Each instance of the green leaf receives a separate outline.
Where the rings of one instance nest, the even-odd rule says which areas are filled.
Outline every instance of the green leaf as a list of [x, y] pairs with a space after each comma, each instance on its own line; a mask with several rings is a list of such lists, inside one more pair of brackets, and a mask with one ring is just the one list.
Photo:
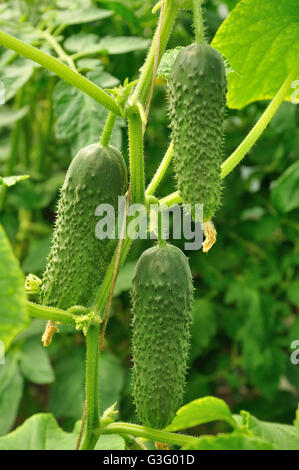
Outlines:
[[57, 26], [62, 25], [74, 25], [87, 23], [104, 19], [113, 15], [112, 11], [95, 8], [90, 6], [87, 8], [69, 8], [66, 10], [51, 10], [47, 16], [47, 20], [53, 25]]
[[175, 47], [177, 48], [167, 50], [162, 56], [160, 63], [157, 70], [157, 78], [162, 77], [167, 80], [173, 67], [174, 63], [179, 52], [183, 47], [181, 46]]
[[51, 243], [51, 236], [47, 237], [33, 240], [32, 241], [29, 247], [28, 253], [22, 264], [22, 268], [25, 273], [35, 273], [35, 274], [44, 270], [46, 266], [47, 257], [50, 251]]
[[[55, 419], [50, 413], [41, 413], [32, 416], [15, 430], [6, 436], [0, 437], [0, 450], [75, 450], [78, 437], [78, 433], [72, 433], [66, 432], [60, 428]], [[124, 441], [119, 435], [111, 435], [109, 436], [101, 436], [96, 446], [96, 450], [124, 450]]]
[[[140, 29], [140, 25], [137, 17], [134, 12], [134, 10], [129, 8], [130, 7], [125, 4], [125, 1], [119, 0], [98, 0], [96, 1], [102, 5], [100, 6], [102, 6], [110, 10], [112, 10], [117, 14], [121, 16], [127, 23], [131, 23], [135, 28]], [[134, 8], [133, 4], [131, 8]]]
[[19, 371], [18, 362], [18, 355], [15, 353], [6, 354], [5, 360], [5, 364], [0, 364], [0, 411], [1, 409], [0, 418], [0, 435], [6, 434], [10, 429], [14, 423], [17, 413], [23, 390], [23, 378]]
[[193, 320], [191, 328], [191, 336], [192, 346], [191, 353], [193, 358], [197, 357], [202, 350], [208, 346], [212, 338], [215, 334], [217, 329], [217, 325], [214, 306], [213, 303], [206, 299], [195, 299], [193, 306], [193, 314], [192, 316]]
[[21, 119], [28, 113], [29, 107], [25, 106], [22, 108], [15, 110], [7, 106], [0, 106], [0, 127], [8, 127], [10, 126], [14, 123]]
[[85, 56], [89, 55], [104, 54], [114, 55], [117, 54], [122, 54], [139, 50], [145, 50], [149, 45], [150, 41], [147, 39], [131, 36], [122, 36], [116, 37], [106, 36], [102, 38], [95, 34], [89, 34], [79, 33], [79, 34], [71, 36], [64, 42], [64, 46], [68, 52], [81, 54]]
[[[84, 401], [84, 394], [85, 372], [84, 368], [85, 354], [85, 349], [80, 347], [59, 359], [55, 367], [56, 380], [51, 391], [50, 402], [50, 410], [58, 417], [70, 417], [76, 419], [81, 417]], [[100, 357], [99, 377], [100, 389], [100, 407], [102, 412], [114, 403], [119, 400], [121, 390], [123, 386], [123, 372], [117, 358], [107, 353], [102, 353]]]
[[17, 261], [12, 252], [9, 242], [1, 225], [0, 226], [0, 339], [4, 344], [5, 349], [7, 350], [15, 337], [21, 331], [28, 325], [29, 319], [26, 308], [26, 298], [24, 288], [24, 278]]
[[[295, 426], [283, 424], [268, 422], [261, 421], [251, 415], [247, 412], [241, 412], [242, 420], [246, 419], [247, 425], [249, 430], [256, 436], [271, 443], [276, 449], [287, 450], [299, 450], [299, 436]], [[237, 417], [236, 418], [241, 424], [241, 419]]]
[[283, 213], [288, 213], [294, 209], [299, 207], [299, 161], [296, 161], [289, 167], [285, 170], [283, 174], [279, 177], [274, 186], [272, 190], [271, 197], [272, 203], [277, 210]]
[[9, 187], [14, 185], [18, 182], [26, 179], [30, 177], [29, 175], [18, 175], [16, 176], [11, 176], [1, 177], [0, 175], [0, 185], [2, 184], [5, 186]]
[[22, 372], [27, 379], [32, 382], [38, 384], [46, 384], [54, 382], [55, 376], [46, 350], [42, 346], [39, 338], [31, 338], [25, 342], [21, 349], [21, 353], [20, 366]]
[[[87, 145], [98, 141], [102, 132], [108, 114], [107, 110], [83, 93], [64, 82], [59, 82], [55, 89], [54, 96], [54, 109], [58, 118], [55, 129], [57, 138], [71, 140], [72, 152], [74, 154], [81, 148]], [[110, 143], [118, 148], [121, 148], [122, 139], [122, 135], [119, 123], [121, 121], [117, 120], [113, 130]]]
[[249, 436], [235, 432], [231, 434], [219, 434], [216, 436], [203, 436], [193, 443], [187, 447], [183, 447], [184, 450], [273, 450], [274, 448], [270, 443], [261, 439], [254, 437]]
[[117, 278], [113, 295], [116, 297], [125, 291], [129, 291], [131, 287], [131, 283], [136, 263], [135, 261], [130, 261], [126, 263], [125, 264], [124, 266], [121, 270]]
[[253, 0], [242, 0], [233, 10], [218, 30], [212, 42], [212, 46], [219, 50], [227, 59], [234, 72], [228, 75], [228, 91], [227, 98], [229, 107], [240, 109], [253, 101], [273, 98], [288, 74], [298, 62], [299, 47], [298, 36], [299, 19], [298, 14], [298, 0], [281, 0], [274, 5], [272, 0], [257, 1]]
[[165, 428], [169, 431], [176, 431], [193, 427], [198, 426], [201, 424], [220, 420], [225, 421], [233, 427], [236, 427], [236, 423], [226, 403], [221, 399], [214, 397], [203, 397], [195, 400], [185, 405], [179, 409], [171, 424]]
[[290, 284], [287, 289], [287, 297], [288, 299], [294, 306], [299, 307], [299, 280], [296, 280]]
[[10, 65], [6, 65], [0, 73], [0, 79], [4, 86], [4, 97], [6, 103], [15, 96], [18, 91], [28, 82], [32, 75], [34, 67], [33, 63], [27, 60], [22, 59], [18, 59], [11, 64]]

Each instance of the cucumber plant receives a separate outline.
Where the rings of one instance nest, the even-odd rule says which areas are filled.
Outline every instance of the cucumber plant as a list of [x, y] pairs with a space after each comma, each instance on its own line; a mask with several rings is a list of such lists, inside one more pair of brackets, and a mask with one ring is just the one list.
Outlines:
[[[187, 259], [180, 249], [162, 240], [160, 231], [158, 245], [143, 252], [137, 264], [132, 284], [133, 395], [141, 425], [114, 422], [116, 413], [113, 407], [99, 417], [99, 344], [103, 344], [116, 278], [125, 261], [133, 241], [127, 230], [131, 217], [124, 217], [122, 231], [125, 235], [116, 243], [95, 239], [95, 207], [101, 203], [109, 203], [116, 209], [119, 195], [126, 195], [128, 208], [129, 202], [147, 204], [152, 200], [169, 207], [182, 203], [191, 204], [193, 213], [195, 204], [203, 204], [203, 225], [211, 220], [220, 203], [222, 181], [244, 157], [260, 136], [289, 92], [290, 87], [299, 72], [298, 64], [288, 67], [289, 73], [277, 87], [273, 99], [254, 127], [228, 159], [222, 162], [222, 142], [227, 86], [224, 60], [218, 51], [205, 40], [203, 15], [200, 0], [163, 0], [155, 6], [155, 11], [160, 10], [157, 28], [145, 61], [136, 82], [125, 82], [123, 87], [105, 90], [78, 72], [75, 62], [83, 57], [80, 51], [71, 56], [66, 53], [59, 42], [59, 34], [66, 25], [38, 30], [37, 38], [47, 40], [58, 54], [56, 59], [43, 50], [0, 30], [0, 44], [18, 55], [34, 61], [107, 109], [109, 113], [100, 141], [81, 149], [70, 164], [61, 192], [51, 251], [41, 284], [40, 304], [28, 301], [27, 308], [32, 316], [55, 322], [66, 323], [84, 331], [86, 338], [85, 425], [82, 449], [93, 449], [101, 435], [118, 433], [125, 436], [127, 444], [143, 449], [142, 444], [133, 438], [142, 437], [187, 448], [209, 448], [209, 442], [174, 432], [186, 428], [186, 421], [181, 417], [192, 413], [193, 405], [203, 415], [191, 421], [194, 426], [213, 420], [222, 419], [232, 426], [244, 446], [257, 445], [253, 448], [271, 448], [272, 443], [261, 440], [253, 441], [248, 416], [242, 415], [242, 424], [235, 420], [224, 403], [211, 398], [189, 406], [187, 412], [184, 407], [175, 415], [182, 402], [188, 358], [193, 289], [191, 272]], [[192, 10], [195, 32], [194, 43], [181, 49], [172, 64], [168, 82], [170, 115], [172, 138], [167, 152], [147, 189], [145, 188], [143, 147], [150, 104], [158, 68], [177, 16], [181, 9]], [[127, 169], [122, 154], [108, 143], [117, 117], [123, 117], [127, 122], [129, 145], [129, 185], [127, 179]], [[166, 172], [173, 156], [178, 190], [159, 201], [154, 195]], [[32, 277], [27, 282], [27, 292], [37, 294], [40, 282]], [[14, 171], [14, 154], [9, 157], [9, 172]], [[5, 198], [7, 183], [0, 196], [0, 208]]]

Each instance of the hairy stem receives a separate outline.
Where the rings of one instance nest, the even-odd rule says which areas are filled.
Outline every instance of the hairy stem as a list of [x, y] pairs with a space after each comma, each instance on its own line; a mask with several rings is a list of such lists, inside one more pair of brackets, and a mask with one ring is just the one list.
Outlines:
[[172, 205], [180, 204], [182, 201], [182, 199], [179, 191], [177, 191], [159, 200], [160, 205], [166, 205], [169, 207], [174, 206]]
[[90, 326], [86, 336], [86, 345], [87, 349], [86, 358], [86, 432], [84, 442], [82, 446], [82, 450], [92, 450], [97, 442], [98, 436], [96, 430], [99, 425], [99, 399], [98, 378], [99, 356], [99, 341], [100, 325], [95, 326]]
[[99, 103], [111, 111], [120, 116], [120, 110], [114, 99], [107, 93], [99, 87], [89, 80], [73, 70], [53, 57], [34, 47], [25, 43], [2, 31], [0, 31], [0, 44], [5, 47], [15, 51], [22, 56], [34, 61], [55, 74], [73, 86], [79, 89]]
[[129, 138], [130, 169], [130, 177], [131, 195], [131, 199], [133, 204], [137, 203], [144, 204], [145, 202], [144, 171], [143, 156], [143, 127], [140, 115], [138, 114], [132, 114], [129, 118], [128, 122]]
[[258, 121], [246, 137], [235, 151], [223, 162], [221, 172], [221, 178], [225, 178], [236, 166], [244, 157], [253, 146], [261, 135], [277, 111], [281, 103], [282, 103], [290, 89], [290, 86], [292, 82], [297, 76], [299, 72], [299, 67], [297, 64], [289, 74], [272, 100]]
[[153, 195], [155, 192], [158, 186], [162, 180], [173, 157], [173, 143], [171, 142], [163, 159], [160, 164], [158, 169], [155, 174], [146, 191], [146, 195]]
[[35, 302], [27, 301], [27, 309], [29, 314], [37, 318], [54, 321], [57, 321], [61, 323], [74, 325], [76, 324], [75, 320], [75, 316], [68, 312], [67, 311], [52, 307], [50, 307], [34, 303]]
[[195, 34], [195, 38], [196, 42], [200, 44], [204, 44], [205, 42], [204, 25], [202, 9], [202, 0], [193, 0], [193, 14], [194, 22]]
[[116, 433], [121, 434], [129, 434], [134, 436], [147, 438], [155, 441], [166, 442], [170, 444], [181, 445], [185, 445], [190, 444], [196, 440], [196, 437], [180, 434], [173, 433], [166, 431], [154, 429], [139, 425], [129, 423], [121, 422], [116, 422], [110, 424], [103, 428], [98, 431], [102, 434], [112, 434]]
[[103, 146], [106, 147], [108, 146], [109, 142], [114, 126], [116, 118], [116, 115], [112, 112], [111, 111], [108, 115], [99, 143]]
[[145, 62], [142, 68], [141, 74], [134, 93], [134, 98], [142, 103], [142, 104], [145, 109], [147, 103], [151, 88], [153, 77], [154, 66], [158, 35], [159, 33], [160, 43], [158, 60], [158, 64], [167, 44], [167, 42], [177, 15], [179, 8], [176, 1], [172, 0], [166, 0], [165, 5], [161, 28], [159, 28], [159, 23], [151, 45]]

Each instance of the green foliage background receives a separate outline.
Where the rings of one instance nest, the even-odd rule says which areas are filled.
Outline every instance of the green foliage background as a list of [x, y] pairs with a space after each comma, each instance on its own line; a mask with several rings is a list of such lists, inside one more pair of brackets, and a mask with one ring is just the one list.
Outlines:
[[[214, 220], [218, 233], [217, 243], [207, 256], [200, 251], [188, 253], [196, 290], [193, 317], [192, 344], [185, 402], [208, 394], [223, 398], [235, 413], [245, 408], [260, 419], [292, 424], [299, 396], [299, 369], [290, 363], [291, 341], [299, 339], [299, 225], [298, 218], [299, 212], [298, 121], [298, 107], [285, 101], [261, 138], [243, 162], [224, 182], [222, 204]], [[29, 174], [29, 178], [9, 188], [0, 220], [6, 231], [24, 273], [42, 274], [49, 249], [59, 191], [66, 170], [77, 149], [98, 139], [107, 113], [90, 99], [23, 58], [14, 58], [13, 52], [0, 50], [0, 78], [6, 85], [6, 105], [0, 107], [0, 175], [6, 175], [8, 158], [13, 151], [16, 163], [14, 174]], [[0, 366], [0, 435], [5, 434], [34, 413], [45, 411], [52, 412], [64, 429], [70, 431], [81, 416], [84, 397], [84, 339], [81, 333], [74, 333], [72, 328], [63, 327], [47, 351], [42, 348], [40, 338], [44, 328], [44, 321], [34, 320], [17, 337], [6, 355], [7, 367]], [[68, 24], [62, 32], [64, 48], [71, 53], [98, 46], [95, 56], [80, 59], [77, 65], [95, 83], [110, 88], [124, 81], [128, 75], [130, 80], [136, 79], [156, 23], [156, 17], [150, 12], [154, 2], [142, 0], [103, 1], [94, 2], [95, 16], [92, 22]], [[142, 251], [150, 246], [150, 242], [136, 241], [117, 282], [104, 352], [100, 364], [101, 410], [118, 401], [121, 420], [136, 421], [130, 390], [130, 305], [129, 286], [135, 264]], [[169, 136], [165, 79], [159, 78], [155, 89], [145, 141], [145, 182], [149, 182], [168, 146]], [[224, 158], [230, 155], [256, 122], [265, 108], [266, 102], [260, 101], [248, 105], [241, 110], [229, 109], [226, 116]], [[16, 2], [10, 0], [2, 5], [4, 13], [1, 20], [7, 31], [26, 40], [35, 41], [47, 52], [52, 52], [48, 44], [36, 37], [34, 28], [21, 28], [14, 15], [20, 6], [19, 18], [27, 14], [33, 24], [37, 26], [44, 2]], [[229, 10], [239, 2], [211, 0], [206, 2], [207, 37], [211, 40]], [[181, 11], [168, 47], [187, 45], [192, 41], [193, 33], [190, 12]], [[122, 120], [118, 119], [112, 142], [122, 150], [127, 159], [127, 136]], [[163, 197], [175, 190], [173, 171], [170, 167], [157, 195]], [[49, 2], [44, 1], [50, 19], [53, 11]], [[210, 430], [214, 432], [225, 429], [216, 423]], [[108, 12], [100, 20], [98, 7]], [[77, 3], [65, 1], [56, 2], [62, 6]], [[127, 38], [110, 40], [109, 36]]]

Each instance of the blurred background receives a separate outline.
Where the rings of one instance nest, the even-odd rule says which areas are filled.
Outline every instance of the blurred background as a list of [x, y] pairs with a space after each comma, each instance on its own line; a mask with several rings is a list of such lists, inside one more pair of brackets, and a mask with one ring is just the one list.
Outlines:
[[[218, 234], [217, 242], [207, 256], [200, 251], [187, 251], [196, 287], [193, 315], [192, 338], [185, 402], [208, 394], [223, 398], [235, 413], [244, 408], [262, 420], [292, 423], [299, 396], [299, 369], [290, 360], [292, 340], [299, 340], [299, 199], [290, 201], [287, 185], [278, 205], [273, 183], [295, 162], [298, 151], [298, 107], [285, 101], [261, 138], [240, 165], [224, 180], [222, 204], [214, 219]], [[66, 170], [78, 149], [97, 140], [107, 113], [97, 104], [40, 67], [0, 48], [0, 79], [6, 83], [6, 104], [0, 106], [0, 174], [27, 174], [31, 177], [20, 182], [0, 196], [0, 223], [4, 226], [23, 271], [41, 276], [46, 264], [59, 194]], [[91, 7], [97, 11], [89, 22], [76, 19], [76, 8], [89, 7], [90, 1], [10, 1], [1, 4], [0, 27], [54, 55], [54, 51], [44, 35], [37, 33], [50, 24], [60, 28], [57, 37], [67, 53], [76, 55], [76, 68], [103, 87], [112, 88], [124, 80], [136, 80], [158, 17], [150, 12], [155, 2], [145, 0], [97, 1]], [[71, 430], [75, 422], [81, 418], [84, 398], [84, 336], [64, 326], [48, 349], [43, 349], [40, 340], [45, 321], [33, 320], [30, 326], [17, 337], [6, 356], [10, 368], [0, 368], [0, 435], [8, 432], [34, 413], [51, 410], [65, 430]], [[130, 391], [130, 283], [135, 264], [142, 251], [151, 246], [151, 241], [136, 241], [117, 282], [106, 339], [105, 348], [100, 360], [100, 402], [102, 411], [117, 400], [121, 420], [137, 421]], [[145, 141], [145, 175], [148, 184], [168, 146], [170, 135], [167, 106], [166, 81], [159, 78], [154, 92]], [[268, 103], [259, 101], [241, 110], [228, 110], [225, 123], [224, 159], [234, 150], [259, 118]], [[205, 13], [207, 37], [211, 40], [219, 26], [237, 1], [207, 0]], [[193, 42], [192, 18], [190, 12], [182, 11], [179, 15], [168, 48]], [[112, 142], [122, 149], [127, 160], [127, 137], [124, 122], [118, 119]], [[162, 197], [175, 190], [174, 174], [171, 166], [156, 195]], [[80, 57], [81, 52], [100, 43], [103, 49], [87, 57]], [[292, 177], [293, 191], [299, 186], [299, 169]], [[210, 431], [224, 429], [214, 423]], [[182, 248], [184, 243], [173, 242]]]

